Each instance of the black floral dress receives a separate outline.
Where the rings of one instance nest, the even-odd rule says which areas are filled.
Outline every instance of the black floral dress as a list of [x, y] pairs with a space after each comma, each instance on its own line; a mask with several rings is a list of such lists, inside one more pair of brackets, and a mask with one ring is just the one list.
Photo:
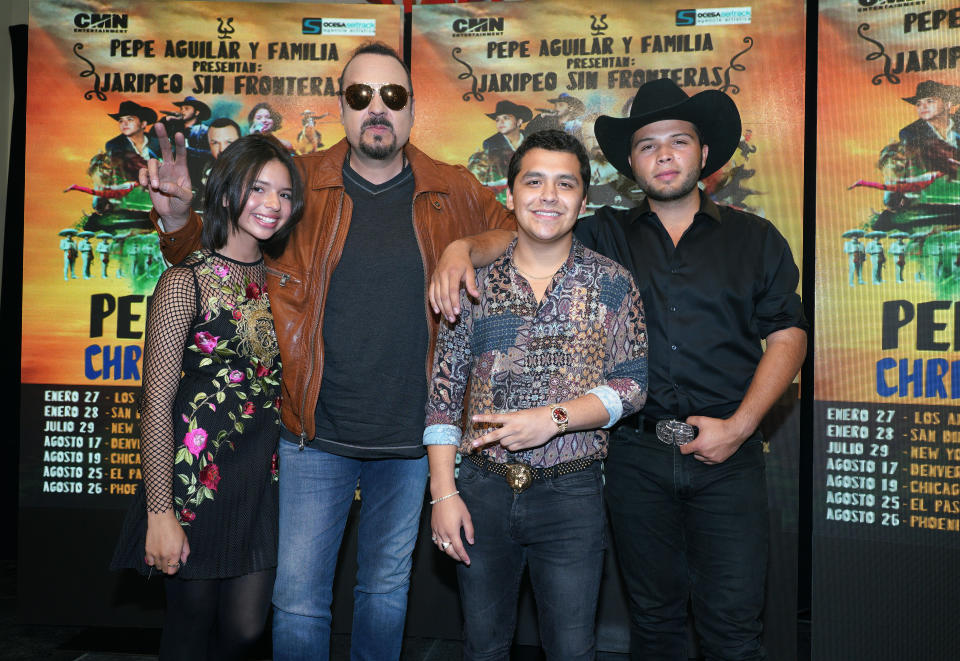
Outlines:
[[159, 278], [148, 317], [141, 410], [143, 483], [126, 518], [112, 564], [113, 568], [133, 568], [147, 575], [151, 570], [144, 562], [147, 512], [164, 512], [173, 509], [188, 538], [191, 554], [178, 575], [186, 579], [228, 578], [275, 567], [277, 538], [277, 483], [276, 449], [279, 431], [280, 363], [262, 262], [240, 263], [213, 252], [198, 251], [181, 264], [171, 267]]

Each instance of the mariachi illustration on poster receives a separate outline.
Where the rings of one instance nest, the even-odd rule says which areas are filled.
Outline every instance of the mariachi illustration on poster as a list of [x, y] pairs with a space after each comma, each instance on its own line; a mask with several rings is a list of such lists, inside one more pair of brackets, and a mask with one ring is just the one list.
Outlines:
[[818, 614], [811, 645], [813, 657], [827, 661], [857, 658], [885, 660], [954, 658], [959, 641], [952, 623], [960, 532], [960, 167], [960, 5], [954, 0], [825, 0], [820, 2], [818, 95], [815, 383], [813, 464], [812, 612]]
[[161, 154], [156, 126], [184, 134], [196, 205], [201, 202], [206, 174], [221, 151], [239, 136], [254, 132], [274, 134], [292, 153], [304, 153], [329, 146], [344, 137], [338, 114], [337, 77], [350, 52], [363, 41], [377, 40], [402, 48], [402, 6], [204, 2], [61, 2], [38, 0], [31, 3], [28, 64], [22, 377], [24, 395], [21, 488], [25, 505], [67, 503], [126, 505], [117, 496], [132, 493], [139, 478], [139, 430], [136, 408], [142, 366], [142, 341], [149, 297], [164, 265], [148, 216], [151, 206], [148, 194], [138, 185], [137, 173], [148, 158]]
[[860, 0], [821, 3], [817, 183], [817, 300], [815, 446], [815, 530], [830, 536], [872, 538], [958, 546], [960, 527], [960, 324], [960, 78], [960, 6]]

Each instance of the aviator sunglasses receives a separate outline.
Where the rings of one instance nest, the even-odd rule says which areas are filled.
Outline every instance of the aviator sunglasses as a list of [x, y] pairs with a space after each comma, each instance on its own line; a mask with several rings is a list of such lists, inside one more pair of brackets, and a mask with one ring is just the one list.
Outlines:
[[408, 101], [408, 91], [400, 84], [387, 84], [371, 85], [359, 83], [349, 85], [346, 89], [338, 92], [353, 110], [358, 111], [365, 109], [372, 101], [375, 90], [379, 90], [380, 96], [386, 107], [394, 111], [398, 111], [404, 108]]

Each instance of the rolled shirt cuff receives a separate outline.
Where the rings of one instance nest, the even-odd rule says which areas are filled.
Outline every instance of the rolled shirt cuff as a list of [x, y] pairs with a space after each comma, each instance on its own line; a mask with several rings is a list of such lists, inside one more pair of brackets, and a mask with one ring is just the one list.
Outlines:
[[459, 446], [462, 433], [459, 427], [455, 425], [443, 424], [435, 424], [426, 427], [423, 434], [423, 445], [454, 445]]
[[611, 386], [603, 385], [591, 389], [586, 393], [596, 395], [603, 404], [607, 411], [609, 416], [609, 422], [602, 428], [607, 429], [613, 426], [623, 415], [623, 404], [619, 394]]

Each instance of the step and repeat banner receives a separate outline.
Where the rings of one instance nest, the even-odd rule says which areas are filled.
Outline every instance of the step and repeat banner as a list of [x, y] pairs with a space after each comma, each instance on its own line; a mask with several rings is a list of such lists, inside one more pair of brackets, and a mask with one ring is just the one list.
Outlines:
[[[156, 124], [188, 133], [188, 160], [198, 196], [211, 163], [231, 140], [253, 131], [273, 133], [297, 154], [325, 148], [343, 137], [337, 111], [337, 76], [353, 47], [372, 38], [402, 48], [403, 6], [213, 2], [35, 2], [31, 4], [26, 169], [20, 485], [20, 603], [27, 620], [83, 624], [140, 625], [156, 616], [156, 603], [144, 604], [142, 585], [107, 573], [105, 559], [58, 579], [67, 598], [50, 601], [35, 586], [69, 547], [82, 545], [84, 558], [108, 558], [125, 508], [140, 479], [139, 398], [144, 324], [150, 293], [164, 265], [148, 221], [149, 200], [134, 176], [145, 158], [159, 152]], [[951, 620], [960, 534], [960, 161], [960, 6], [896, 0], [821, 0], [819, 25], [814, 478], [814, 658], [951, 659], [960, 641]], [[671, 77], [690, 94], [709, 89], [726, 91], [742, 110], [743, 133], [734, 159], [704, 183], [714, 200], [768, 217], [788, 239], [799, 264], [802, 251], [805, 19], [802, 3], [768, 0], [753, 6], [681, 8], [675, 2], [612, 0], [593, 7], [573, 0], [413, 5], [411, 56], [416, 102], [413, 142], [436, 158], [462, 164], [505, 199], [505, 165], [522, 136], [543, 127], [562, 128], [583, 140], [592, 159], [590, 206], [634, 206], [643, 194], [604, 160], [593, 133], [598, 115], [627, 116], [636, 88], [654, 78]], [[798, 449], [800, 444], [796, 388], [792, 388], [765, 423], [772, 538], [766, 630], [771, 659], [795, 657]], [[458, 635], [459, 621], [451, 567], [430, 556], [419, 559], [411, 593], [411, 627], [415, 635]], [[602, 648], [625, 649], [626, 627], [614, 563], [609, 562], [600, 617]], [[528, 601], [520, 617], [520, 642], [535, 642], [535, 621]], [[439, 619], [415, 608], [419, 600], [450, 605]], [[348, 610], [350, 585], [338, 584], [338, 612]], [[341, 612], [334, 628], [350, 628]]]
[[402, 49], [403, 11], [401, 6], [280, 4], [232, 2], [108, 2], [33, 0], [30, 10], [28, 69], [22, 340], [22, 433], [20, 459], [20, 585], [30, 586], [32, 568], [47, 574], [53, 553], [63, 553], [62, 541], [74, 530], [85, 548], [84, 572], [65, 579], [77, 592], [52, 603], [35, 590], [21, 589], [25, 616], [79, 623], [122, 623], [110, 615], [107, 566], [120, 518], [140, 480], [139, 392], [146, 311], [155, 282], [165, 266], [148, 219], [149, 195], [135, 183], [144, 158], [160, 153], [155, 127], [164, 122], [167, 131], [187, 134], [189, 167], [198, 200], [210, 165], [230, 141], [252, 132], [272, 133], [298, 154], [324, 148], [344, 137], [338, 114], [337, 77], [352, 49], [373, 38]]
[[820, 0], [817, 178], [817, 328], [815, 353], [813, 647], [815, 659], [955, 659], [960, 637], [952, 621], [960, 556], [960, 205], [960, 115], [960, 7], [956, 3], [867, 0]]
[[633, 207], [643, 194], [604, 159], [593, 133], [598, 115], [627, 116], [637, 87], [656, 78], [671, 78], [690, 95], [706, 90], [723, 90], [735, 100], [743, 116], [741, 144], [728, 165], [705, 182], [715, 201], [765, 216], [787, 237], [798, 261], [801, 254], [803, 162], [804, 10], [795, 2], [772, 0], [745, 7], [709, 9], [679, 9], [677, 3], [658, 0], [638, 3], [620, 0], [595, 4], [563, 0], [531, 0], [524, 2], [418, 6], [413, 9], [412, 64], [417, 100], [413, 140], [442, 160], [467, 166], [481, 181], [505, 194], [506, 163], [523, 134], [546, 128], [561, 128], [581, 138], [590, 153], [592, 172], [589, 206]]
[[[591, 157], [592, 174], [589, 208], [607, 205], [632, 208], [643, 196], [633, 182], [619, 176], [600, 151], [592, 128], [598, 115], [627, 116], [637, 87], [656, 78], [671, 78], [692, 95], [705, 90], [723, 90], [735, 100], [744, 118], [740, 146], [730, 163], [704, 183], [714, 200], [765, 216], [787, 237], [799, 264], [801, 254], [803, 168], [805, 15], [802, 3], [772, 0], [750, 6], [688, 9], [671, 1], [612, 0], [598, 4], [572, 0], [530, 1], [525, 2], [414, 6], [412, 20], [412, 71], [416, 94], [416, 117], [412, 140], [440, 160], [463, 165], [505, 199], [507, 162], [524, 135], [545, 128], [560, 128], [582, 139]], [[798, 405], [796, 389], [792, 389], [769, 418], [767, 467], [771, 507], [771, 563], [766, 627], [771, 658], [788, 659], [796, 656], [796, 608]], [[609, 556], [601, 603], [600, 649], [626, 649], [627, 631], [614, 561]]]

